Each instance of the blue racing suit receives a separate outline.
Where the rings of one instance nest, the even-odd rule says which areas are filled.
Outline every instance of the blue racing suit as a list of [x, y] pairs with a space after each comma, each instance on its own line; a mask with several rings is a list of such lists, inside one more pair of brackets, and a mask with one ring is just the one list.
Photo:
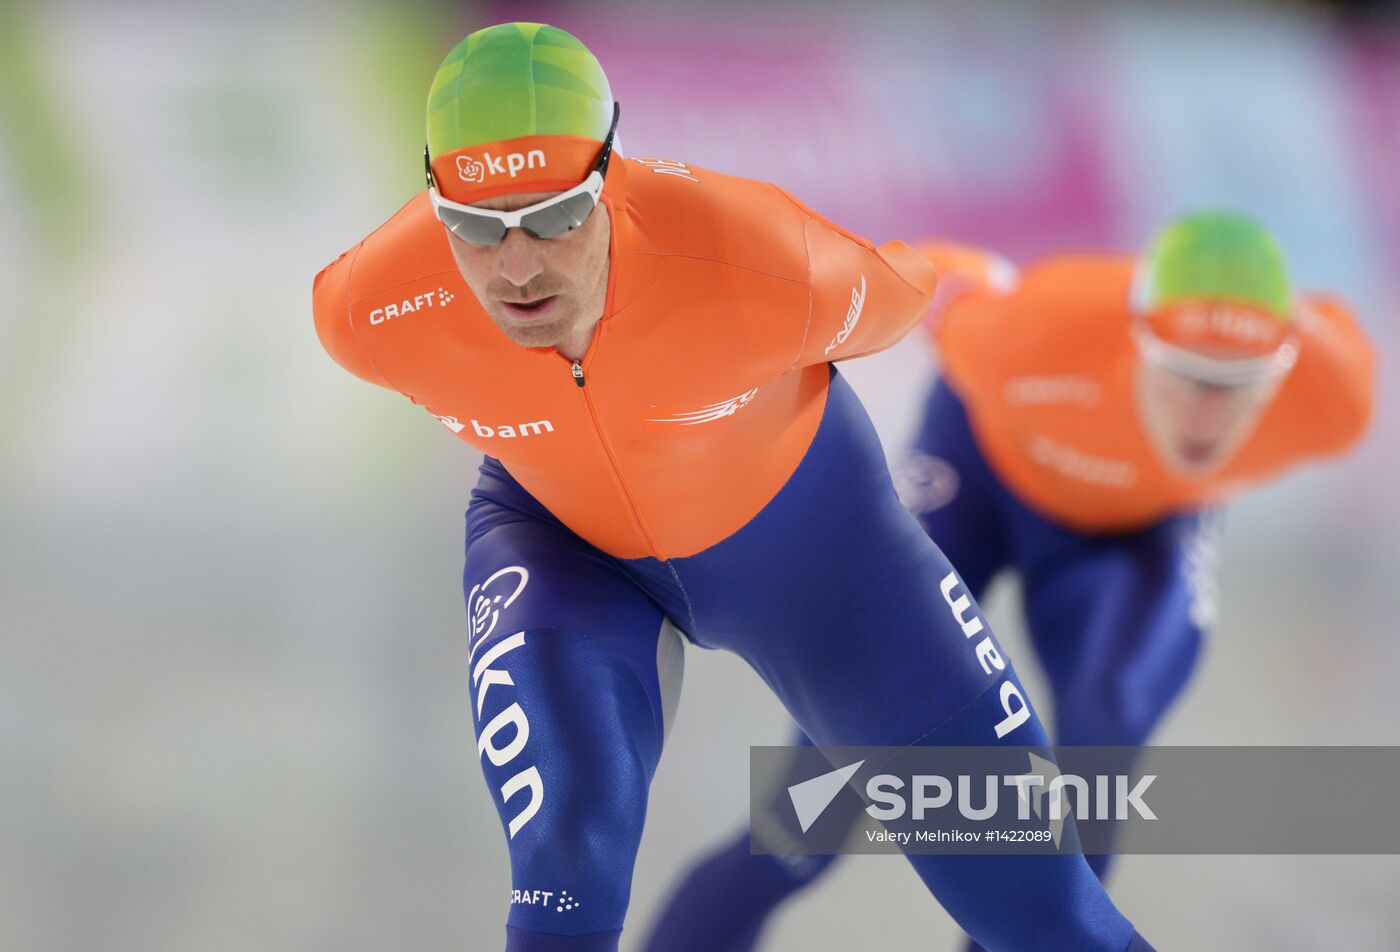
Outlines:
[[[1028, 627], [1053, 693], [1055, 742], [1065, 745], [1141, 745], [1184, 686], [1194, 666], [1212, 607], [1213, 550], [1221, 521], [1214, 510], [1175, 516], [1131, 534], [1090, 536], [1063, 529], [1030, 509], [1007, 489], [988, 466], [973, 438], [962, 403], [945, 384], [938, 384], [929, 397], [912, 453], [898, 474], [902, 497], [925, 531], [949, 557], [975, 599], [1001, 570], [1011, 568], [1021, 574]], [[650, 952], [748, 952], [756, 947], [764, 923], [778, 904], [822, 875], [833, 857], [751, 855], [747, 831], [699, 863], [678, 886], [644, 946]], [[1009, 948], [1060, 949], [1053, 941], [1021, 937]], [[1110, 856], [1087, 856], [1094, 871], [1103, 876]], [[968, 932], [990, 950], [1000, 947], [970, 928]], [[832, 743], [808, 732], [796, 742]], [[931, 569], [923, 585], [936, 581], [940, 569]], [[904, 689], [884, 680], [881, 692]], [[983, 861], [992, 869], [1006, 856]]]
[[[693, 556], [668, 560], [613, 558], [577, 537], [530, 496], [495, 460], [486, 459], [467, 516], [465, 585], [473, 631], [471, 663], [476, 731], [483, 767], [509, 839], [513, 882], [507, 949], [612, 952], [617, 948], [652, 777], [663, 745], [679, 663], [676, 629], [697, 646], [731, 650], [747, 660], [777, 694], [806, 735], [823, 745], [1048, 744], [1009, 664], [984, 666], [939, 588], [951, 565], [897, 498], [877, 436], [856, 396], [834, 368], [819, 432], [789, 482], [753, 520], [722, 542]], [[1112, 904], [1081, 855], [985, 856], [909, 856], [918, 874], [960, 924], [992, 950], [1120, 951], [1149, 948]], [[1009, 720], [1016, 727], [999, 737], [995, 728]]]

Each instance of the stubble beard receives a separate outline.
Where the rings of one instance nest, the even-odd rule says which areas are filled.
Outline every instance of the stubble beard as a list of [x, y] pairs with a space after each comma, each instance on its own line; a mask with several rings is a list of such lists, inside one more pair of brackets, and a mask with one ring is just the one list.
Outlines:
[[575, 316], [571, 306], [568, 313], [560, 317], [526, 323], [514, 320], [495, 312], [497, 308], [492, 308], [492, 318], [503, 333], [514, 343], [521, 346], [535, 348], [556, 346], [566, 340], [573, 326]]

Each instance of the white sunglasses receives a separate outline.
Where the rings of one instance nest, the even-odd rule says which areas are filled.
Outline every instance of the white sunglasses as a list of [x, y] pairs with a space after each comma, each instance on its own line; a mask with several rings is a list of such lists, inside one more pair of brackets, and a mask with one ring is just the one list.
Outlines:
[[1285, 340], [1273, 352], [1252, 358], [1227, 359], [1211, 357], [1164, 341], [1143, 324], [1138, 324], [1134, 329], [1134, 339], [1140, 354], [1147, 361], [1203, 384], [1221, 387], [1233, 387], [1246, 386], [1274, 379], [1287, 374], [1296, 362], [1298, 350], [1294, 340]]

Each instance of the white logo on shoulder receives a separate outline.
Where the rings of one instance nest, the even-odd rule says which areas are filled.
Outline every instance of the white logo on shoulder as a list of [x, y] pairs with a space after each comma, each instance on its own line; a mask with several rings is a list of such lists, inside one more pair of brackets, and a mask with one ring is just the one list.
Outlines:
[[829, 354], [847, 341], [858, 324], [866, 298], [867, 285], [863, 273], [860, 277], [859, 289], [852, 287], [850, 302], [843, 325], [832, 340], [826, 347], [824, 353]]
[[682, 178], [693, 183], [699, 183], [699, 179], [694, 176], [690, 167], [683, 163], [673, 160], [654, 158], [633, 159], [639, 164], [650, 169], [653, 174]]
[[404, 298], [400, 303], [389, 303], [382, 307], [372, 310], [368, 316], [371, 326], [381, 325], [393, 319], [423, 310], [443, 307], [455, 300], [455, 296], [441, 285], [436, 290], [418, 294], [410, 298]]
[[646, 422], [652, 424], [670, 424], [678, 426], [692, 426], [716, 421], [733, 415], [746, 406], [756, 397], [759, 388], [755, 387], [742, 394], [689, 411], [676, 414], [672, 416], [648, 418]]

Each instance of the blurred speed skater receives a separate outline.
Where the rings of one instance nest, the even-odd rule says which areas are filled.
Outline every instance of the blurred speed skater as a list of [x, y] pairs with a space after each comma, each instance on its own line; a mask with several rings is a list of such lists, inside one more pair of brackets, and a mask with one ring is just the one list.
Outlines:
[[[1252, 220], [1213, 211], [1183, 217], [1163, 229], [1143, 256], [1062, 255], [1039, 262], [1020, 275], [1005, 258], [964, 244], [932, 243], [922, 249], [940, 272], [940, 290], [926, 325], [942, 367], [942, 378], [928, 398], [914, 448], [897, 474], [901, 497], [957, 568], [976, 598], [1004, 568], [1020, 574], [1028, 629], [1054, 695], [1056, 744], [1141, 746], [1185, 685], [1215, 611], [1214, 568], [1221, 502], [1294, 466], [1344, 451], [1360, 438], [1371, 414], [1374, 390], [1372, 350], [1342, 301], [1330, 295], [1294, 294], [1278, 243]], [[751, 855], [747, 832], [701, 861], [684, 879], [653, 929], [648, 952], [749, 952], [777, 904], [820, 877], [831, 858]], [[1110, 856], [1097, 854], [1090, 862], [1102, 877]]]

